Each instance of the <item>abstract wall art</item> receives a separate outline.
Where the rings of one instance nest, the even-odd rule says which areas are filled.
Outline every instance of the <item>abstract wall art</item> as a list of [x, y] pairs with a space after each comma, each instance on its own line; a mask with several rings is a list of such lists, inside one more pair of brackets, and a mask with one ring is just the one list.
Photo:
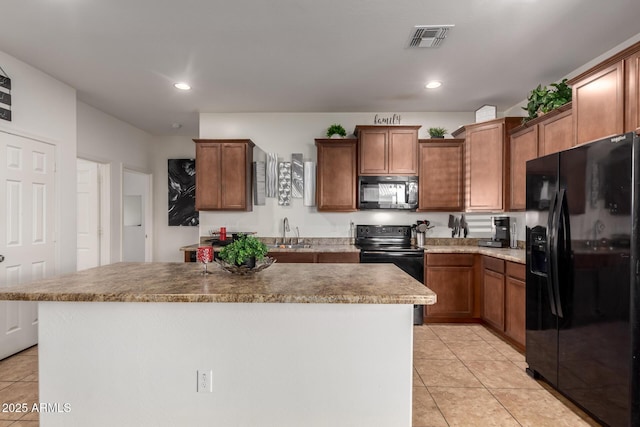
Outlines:
[[195, 159], [168, 159], [168, 226], [199, 226], [199, 217], [198, 213], [195, 209]]

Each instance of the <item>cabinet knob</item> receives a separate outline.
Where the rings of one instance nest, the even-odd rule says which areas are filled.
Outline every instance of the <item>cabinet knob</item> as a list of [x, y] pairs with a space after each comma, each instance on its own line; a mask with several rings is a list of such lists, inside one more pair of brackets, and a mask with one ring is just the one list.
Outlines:
[[4, 261], [5, 259], [4, 255], [0, 255], [0, 263]]

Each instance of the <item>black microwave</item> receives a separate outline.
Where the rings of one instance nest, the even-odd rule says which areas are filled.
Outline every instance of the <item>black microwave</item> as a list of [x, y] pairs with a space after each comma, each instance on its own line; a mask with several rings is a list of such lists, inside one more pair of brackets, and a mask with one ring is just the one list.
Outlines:
[[415, 210], [418, 205], [418, 177], [414, 176], [360, 176], [358, 179], [358, 209], [384, 209]]

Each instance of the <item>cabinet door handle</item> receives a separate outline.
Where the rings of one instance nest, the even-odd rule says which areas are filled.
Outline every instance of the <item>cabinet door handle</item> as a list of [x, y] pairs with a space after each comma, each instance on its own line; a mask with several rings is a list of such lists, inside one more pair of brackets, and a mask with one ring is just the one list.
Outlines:
[[4, 261], [5, 259], [4, 255], [0, 255], [0, 263]]

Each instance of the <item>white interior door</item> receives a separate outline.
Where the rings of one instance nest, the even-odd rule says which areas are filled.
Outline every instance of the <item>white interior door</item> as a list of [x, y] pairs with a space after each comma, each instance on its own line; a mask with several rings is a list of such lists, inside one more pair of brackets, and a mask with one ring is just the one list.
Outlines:
[[100, 235], [100, 203], [99, 166], [97, 163], [81, 159], [77, 159], [77, 270], [82, 270], [99, 266], [101, 257], [100, 248], [101, 248]]
[[[0, 131], [0, 255], [4, 255], [4, 260], [0, 264], [0, 286], [6, 286], [34, 281], [55, 274], [54, 210], [55, 146], [31, 139], [10, 134]], [[22, 302], [0, 301], [0, 359], [4, 358], [37, 343], [37, 302]]]
[[134, 262], [147, 262], [152, 260], [151, 251], [151, 238], [150, 234], [152, 229], [151, 208], [151, 175], [129, 170], [124, 170], [123, 175], [123, 201], [122, 199], [123, 213], [122, 220], [123, 226], [122, 231], [123, 257], [123, 261]]

